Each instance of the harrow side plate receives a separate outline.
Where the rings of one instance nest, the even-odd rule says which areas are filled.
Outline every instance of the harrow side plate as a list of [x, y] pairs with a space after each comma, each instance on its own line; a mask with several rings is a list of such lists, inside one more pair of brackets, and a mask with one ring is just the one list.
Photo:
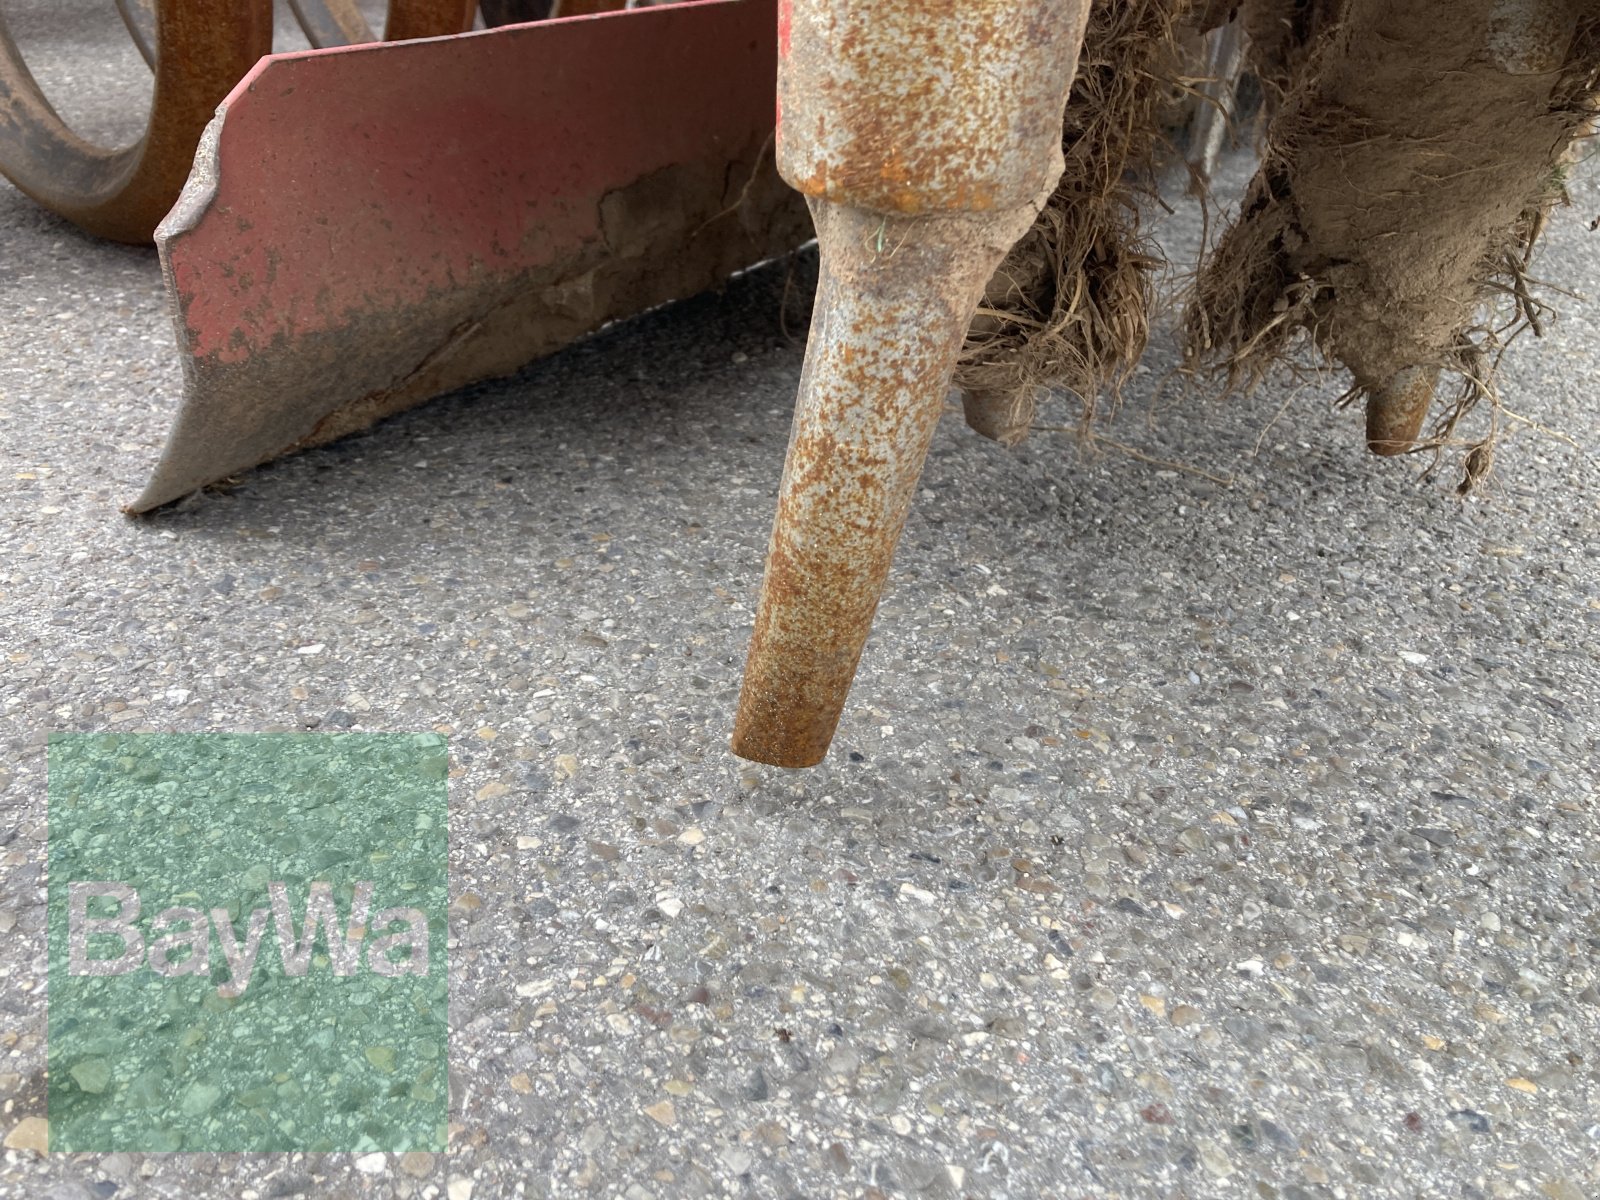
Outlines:
[[409, 42], [308, 51], [265, 58], [230, 94], [205, 134], [183, 195], [156, 233], [185, 373], [185, 395], [157, 467], [129, 512], [144, 512], [274, 457], [329, 441], [469, 382], [508, 374], [618, 318], [705, 290], [749, 264], [787, 252], [812, 235], [804, 204], [775, 174], [772, 151], [776, 63], [775, 0], [708, 0]]

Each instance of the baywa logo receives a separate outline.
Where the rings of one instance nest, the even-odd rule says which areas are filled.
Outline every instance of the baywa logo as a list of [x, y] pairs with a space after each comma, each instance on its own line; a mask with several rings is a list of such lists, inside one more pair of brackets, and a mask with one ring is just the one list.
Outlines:
[[[239, 939], [229, 909], [172, 905], [158, 912], [150, 927], [162, 935], [150, 940], [147, 969], [167, 978], [192, 975], [212, 976], [211, 935], [214, 928], [230, 977], [218, 986], [218, 994], [230, 998], [244, 995], [252, 978], [269, 915], [275, 926], [282, 973], [290, 977], [304, 976], [309, 968], [314, 941], [321, 932], [333, 974], [353, 975], [362, 963], [374, 882], [364, 879], [354, 884], [348, 924], [341, 930], [329, 881], [315, 881], [310, 887], [300, 934], [296, 934], [287, 887], [281, 880], [267, 883], [271, 906], [251, 911], [245, 936]], [[106, 976], [127, 974], [146, 965], [146, 938], [136, 925], [142, 906], [138, 893], [126, 883], [69, 881], [69, 970], [72, 975]], [[380, 931], [398, 923], [405, 928], [373, 938], [364, 960], [368, 968], [381, 975], [428, 974], [429, 950], [427, 918], [415, 907], [390, 907], [377, 912], [372, 924]], [[90, 957], [89, 937], [106, 934], [120, 942], [121, 951], [111, 958]], [[114, 901], [118, 909], [112, 917], [88, 916], [91, 899]], [[399, 960], [391, 957], [397, 950], [405, 953]]]
[[49, 1146], [52, 1151], [395, 1151], [444, 1149], [447, 1095], [446, 746], [435, 734], [235, 735], [52, 735], [49, 748]]

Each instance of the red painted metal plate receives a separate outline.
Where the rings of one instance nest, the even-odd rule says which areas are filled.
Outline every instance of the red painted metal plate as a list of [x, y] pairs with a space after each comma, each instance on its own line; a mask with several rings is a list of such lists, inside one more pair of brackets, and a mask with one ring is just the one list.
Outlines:
[[144, 511], [283, 453], [327, 441], [447, 390], [513, 370], [613, 320], [705, 289], [741, 268], [788, 251], [811, 235], [805, 207], [772, 168], [776, 18], [773, 0], [710, 0], [411, 42], [304, 52], [267, 58], [233, 90], [205, 135], [184, 194], [157, 233], [186, 375], [185, 397], [159, 465], [131, 511]]

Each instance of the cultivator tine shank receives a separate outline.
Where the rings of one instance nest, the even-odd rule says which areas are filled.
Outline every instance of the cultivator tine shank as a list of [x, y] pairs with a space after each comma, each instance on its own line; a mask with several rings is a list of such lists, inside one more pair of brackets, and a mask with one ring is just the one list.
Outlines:
[[1371, 389], [1366, 400], [1366, 440], [1371, 452], [1386, 457], [1409, 452], [1421, 435], [1441, 374], [1437, 367], [1420, 366], [1401, 369], [1383, 387]]
[[930, 5], [912, 0], [790, 0], [780, 23], [779, 165], [784, 177], [810, 198], [823, 269], [731, 748], [737, 755], [784, 767], [810, 766], [824, 758], [850, 687], [970, 321], [987, 281], [1015, 240], [1029, 228], [1062, 171], [1062, 115], [1087, 15], [1088, 0], [1002, 0], [982, 5]]
[[[382, 40], [393, 41], [458, 34], [471, 29], [477, 12], [476, 0], [390, 0]], [[355, 0], [289, 0], [290, 8], [313, 48], [329, 48], [366, 44], [380, 40], [367, 21]]]
[[1197, 86], [1194, 101], [1194, 112], [1189, 131], [1188, 162], [1194, 173], [1190, 186], [1190, 192], [1202, 192], [1212, 179], [1235, 114], [1235, 94], [1243, 64], [1244, 38], [1241, 21], [1235, 20], [1206, 34], [1206, 76]]

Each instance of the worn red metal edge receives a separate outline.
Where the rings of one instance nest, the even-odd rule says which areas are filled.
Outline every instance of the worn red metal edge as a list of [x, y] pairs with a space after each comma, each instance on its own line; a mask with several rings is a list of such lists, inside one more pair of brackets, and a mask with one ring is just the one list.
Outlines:
[[704, 290], [753, 262], [784, 253], [811, 236], [805, 207], [772, 168], [776, 14], [773, 0], [709, 0], [410, 42], [304, 52], [266, 58], [230, 93], [202, 140], [191, 178], [156, 235], [184, 369], [184, 397], [158, 465], [129, 512], [144, 512], [279, 455], [328, 441], [474, 380], [505, 375], [615, 319]]

